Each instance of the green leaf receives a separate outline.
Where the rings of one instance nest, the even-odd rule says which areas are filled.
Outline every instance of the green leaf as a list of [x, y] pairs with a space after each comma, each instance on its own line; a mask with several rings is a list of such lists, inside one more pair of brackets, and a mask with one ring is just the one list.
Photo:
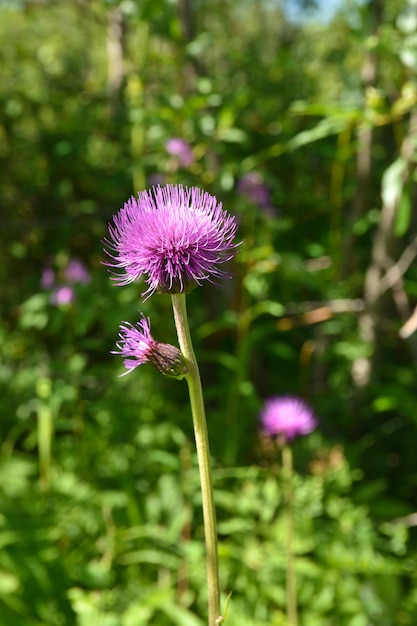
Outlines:
[[402, 194], [396, 217], [394, 228], [394, 232], [397, 237], [402, 237], [406, 233], [410, 226], [411, 218], [411, 201], [410, 196], [405, 190]]

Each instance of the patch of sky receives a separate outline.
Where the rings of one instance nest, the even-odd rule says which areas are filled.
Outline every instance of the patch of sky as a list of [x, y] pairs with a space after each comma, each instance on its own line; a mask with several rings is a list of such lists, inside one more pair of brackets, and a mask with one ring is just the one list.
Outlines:
[[324, 23], [331, 21], [337, 11], [343, 8], [346, 4], [346, 0], [283, 0], [283, 7], [288, 19], [293, 22], [299, 22], [314, 21]]

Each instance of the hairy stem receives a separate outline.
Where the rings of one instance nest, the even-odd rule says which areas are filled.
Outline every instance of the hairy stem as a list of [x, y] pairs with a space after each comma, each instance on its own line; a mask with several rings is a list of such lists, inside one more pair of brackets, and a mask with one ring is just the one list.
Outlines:
[[208, 604], [209, 626], [218, 626], [222, 620], [220, 613], [220, 593], [218, 567], [216, 514], [214, 500], [209, 444], [204, 404], [200, 375], [192, 344], [188, 322], [185, 295], [181, 293], [172, 295], [173, 310], [180, 348], [184, 356], [187, 360], [188, 372], [185, 377], [188, 385], [193, 420], [201, 486], [207, 565]]

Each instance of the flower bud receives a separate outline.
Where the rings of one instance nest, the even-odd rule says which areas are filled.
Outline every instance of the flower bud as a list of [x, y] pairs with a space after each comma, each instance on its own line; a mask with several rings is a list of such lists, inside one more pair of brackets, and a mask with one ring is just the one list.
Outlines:
[[149, 363], [158, 369], [163, 375], [180, 379], [184, 377], [188, 370], [186, 359], [178, 348], [172, 345], [157, 342], [152, 336], [150, 330], [150, 320], [142, 316], [140, 321], [133, 325], [125, 321], [120, 327], [119, 340], [116, 344], [118, 351], [113, 351], [113, 354], [120, 354], [124, 359], [124, 364], [127, 371], [123, 375], [127, 374], [140, 365]]
[[176, 378], [181, 380], [188, 371], [186, 359], [178, 348], [170, 344], [163, 344], [155, 341], [148, 353], [148, 362], [156, 368], [161, 373], [166, 376]]

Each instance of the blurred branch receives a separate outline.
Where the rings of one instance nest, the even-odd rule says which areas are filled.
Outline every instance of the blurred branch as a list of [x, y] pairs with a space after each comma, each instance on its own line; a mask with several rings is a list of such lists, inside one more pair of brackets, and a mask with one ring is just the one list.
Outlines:
[[403, 325], [399, 331], [400, 337], [404, 339], [409, 338], [417, 329], [417, 305], [413, 312]]
[[395, 283], [399, 282], [417, 255], [417, 234], [406, 248], [398, 260], [386, 273], [379, 282], [379, 295], [381, 296], [384, 292], [393, 287]]
[[417, 255], [417, 234], [406, 248], [398, 260], [387, 272], [380, 281], [379, 286], [379, 292], [380, 296], [389, 289], [392, 289], [393, 298], [403, 324], [399, 332], [400, 337], [404, 339], [410, 339], [409, 344], [413, 357], [415, 363], [417, 368], [417, 338], [411, 338], [417, 328], [417, 306], [412, 313], [406, 291], [404, 287], [402, 278], [405, 273]]
[[[358, 143], [356, 168], [357, 176], [356, 192], [350, 209], [348, 233], [344, 239], [343, 248], [343, 259], [342, 276], [346, 276], [352, 271], [352, 263], [355, 257], [352, 253], [355, 238], [353, 230], [353, 226], [368, 209], [371, 183], [372, 161], [372, 152], [374, 132], [372, 126], [366, 119], [359, 125], [357, 139]], [[362, 86], [365, 99], [367, 91], [375, 85], [377, 78], [377, 56], [373, 49], [368, 49], [363, 61], [360, 74]], [[379, 0], [372, 0], [369, 6], [369, 15], [372, 21], [371, 34], [377, 36], [382, 18], [382, 10]]]
[[392, 520], [391, 519], [391, 524], [396, 525], [402, 525], [406, 527], [410, 527], [417, 526], [417, 512], [415, 512], [404, 516], [398, 517]]
[[394, 231], [395, 220], [400, 203], [404, 186], [409, 179], [414, 165], [414, 158], [417, 132], [417, 112], [415, 111], [410, 115], [409, 130], [402, 143], [399, 157], [391, 167], [399, 166], [395, 174], [397, 178], [394, 183], [387, 181], [388, 176], [386, 171], [385, 190], [383, 180], [383, 199], [379, 223], [373, 241], [370, 263], [366, 271], [364, 285], [364, 295], [365, 309], [359, 319], [359, 334], [363, 341], [374, 346], [373, 358], [360, 358], [353, 364], [352, 371], [353, 380], [359, 389], [365, 387], [369, 382], [379, 358], [379, 350], [378, 331], [386, 306], [386, 298], [382, 297], [389, 287], [394, 287], [402, 275], [400, 271], [403, 267], [407, 267], [407, 263], [414, 253], [414, 242], [412, 248], [408, 247], [398, 263], [394, 266], [392, 261], [393, 253], [398, 241]]
[[310, 312], [323, 309], [328, 309], [333, 313], [357, 312], [363, 310], [363, 299], [337, 299], [325, 301], [315, 302], [290, 303], [285, 306], [285, 314], [297, 314]]
[[289, 303], [284, 309], [284, 314], [277, 323], [279, 330], [288, 330], [292, 328], [297, 324], [302, 325], [310, 325], [325, 321], [331, 318], [336, 314], [355, 312], [359, 312], [364, 310], [364, 304], [362, 299], [336, 299], [331, 301], [317, 302]]

